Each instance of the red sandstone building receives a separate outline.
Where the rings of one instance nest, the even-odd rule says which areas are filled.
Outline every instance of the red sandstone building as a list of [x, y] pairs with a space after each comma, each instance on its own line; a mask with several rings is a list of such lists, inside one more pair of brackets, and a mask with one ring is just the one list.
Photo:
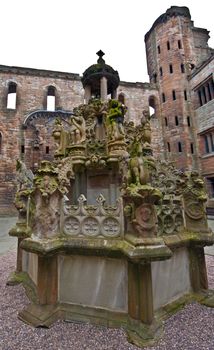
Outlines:
[[[116, 97], [123, 101], [128, 107], [127, 119], [139, 123], [142, 116], [142, 111], [153, 107], [155, 112], [151, 119], [154, 150], [154, 155], [173, 161], [180, 169], [199, 169], [206, 180], [210, 198], [214, 198], [214, 60], [214, 51], [208, 46], [209, 32], [205, 29], [194, 27], [188, 8], [173, 6], [157, 19], [145, 36], [148, 72], [150, 79], [150, 83], [138, 83], [120, 82]], [[18, 158], [23, 159], [28, 167], [35, 170], [42, 159], [49, 159], [53, 157], [54, 146], [51, 134], [54, 121], [56, 117], [66, 119], [74, 108], [84, 102], [84, 91], [79, 74], [68, 73], [17, 67], [0, 66], [0, 172], [0, 214], [10, 214], [14, 209], [12, 203], [16, 187], [16, 176], [15, 165]]]

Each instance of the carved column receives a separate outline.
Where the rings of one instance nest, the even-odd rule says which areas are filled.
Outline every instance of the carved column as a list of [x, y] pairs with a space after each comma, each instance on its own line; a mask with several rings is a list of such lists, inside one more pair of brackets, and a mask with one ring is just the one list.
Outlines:
[[114, 99], [116, 99], [117, 95], [117, 91], [118, 90], [114, 89], [111, 94], [111, 98]]
[[102, 77], [100, 81], [100, 86], [101, 96], [101, 100], [103, 101], [107, 100], [107, 79], [104, 77]]
[[84, 98], [86, 105], [88, 103], [91, 97], [91, 86], [87, 85], [86, 87], [85, 85], [85, 91]]

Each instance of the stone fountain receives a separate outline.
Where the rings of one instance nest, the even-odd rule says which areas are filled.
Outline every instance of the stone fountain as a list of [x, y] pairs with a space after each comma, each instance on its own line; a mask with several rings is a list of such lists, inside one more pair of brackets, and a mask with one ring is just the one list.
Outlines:
[[16, 225], [9, 234], [18, 237], [17, 270], [7, 283], [23, 282], [31, 303], [23, 310], [19, 312], [19, 318], [25, 322], [35, 326], [49, 326], [58, 319], [87, 322], [116, 327], [124, 327], [127, 332], [129, 341], [141, 346], [151, 343], [160, 333], [162, 320], [189, 301], [195, 300], [212, 305], [212, 293], [208, 291], [207, 275], [204, 254], [204, 246], [213, 244], [214, 237], [208, 228], [205, 209], [206, 195], [203, 182], [197, 172], [181, 172], [168, 163], [153, 159], [149, 113], [145, 110], [138, 126], [125, 122], [126, 106], [116, 100], [116, 89], [119, 83], [118, 73], [111, 67], [105, 64], [102, 51], [98, 51], [99, 58], [97, 63], [87, 69], [83, 75], [82, 81], [85, 91], [85, 103], [74, 109], [69, 121], [57, 119], [52, 133], [56, 143], [55, 158], [53, 162], [43, 161], [35, 176], [27, 170], [22, 162], [18, 161], [19, 185], [15, 201], [20, 216]]

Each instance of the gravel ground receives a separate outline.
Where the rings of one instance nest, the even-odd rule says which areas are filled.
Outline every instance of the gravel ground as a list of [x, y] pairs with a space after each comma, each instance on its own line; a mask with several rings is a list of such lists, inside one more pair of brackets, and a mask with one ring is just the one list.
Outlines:
[[[7, 350], [22, 349], [29, 350], [33, 349], [37, 350], [42, 349], [60, 350], [65, 349], [80, 350], [84, 349], [91, 350], [140, 350], [127, 342], [125, 332], [121, 329], [108, 329], [104, 327], [97, 327], [87, 324], [77, 324], [58, 321], [49, 329], [35, 329], [19, 321], [17, 317], [17, 312], [23, 308], [28, 302], [22, 286], [6, 286], [6, 280], [10, 272], [14, 270], [16, 256], [15, 252], [9, 252], [8, 254], [0, 257], [0, 299], [1, 303], [0, 312], [0, 350]], [[181, 311], [167, 320], [164, 327], [164, 334], [156, 346], [143, 349], [158, 350], [170, 350], [174, 349], [179, 350], [214, 350], [214, 309], [203, 306], [196, 303], [192, 303], [187, 306]], [[210, 288], [214, 288], [214, 256], [207, 256], [207, 262]]]

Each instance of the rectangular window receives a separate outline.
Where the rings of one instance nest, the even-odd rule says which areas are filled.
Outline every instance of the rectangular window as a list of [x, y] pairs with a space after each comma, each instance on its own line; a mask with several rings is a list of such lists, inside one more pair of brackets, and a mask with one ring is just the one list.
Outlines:
[[200, 106], [204, 105], [203, 104], [202, 99], [201, 92], [202, 91], [198, 90], [198, 94]]
[[178, 126], [179, 125], [179, 121], [178, 116], [175, 116], [175, 125]]
[[181, 142], [178, 142], [178, 152], [182, 153], [180, 152], [182, 152], [182, 147]]
[[212, 152], [214, 152], [214, 147], [213, 134], [209, 134], [210, 142], [210, 146], [212, 147], [210, 147]]
[[189, 128], [191, 126], [190, 117], [191, 116], [187, 116], [187, 124]]
[[49, 154], [49, 146], [46, 146], [46, 154]]
[[182, 64], [180, 65], [181, 71], [181, 73], [185, 73], [185, 69], [184, 64]]
[[176, 93], [174, 89], [172, 92], [172, 96], [173, 100], [176, 100]]
[[171, 151], [170, 143], [168, 141], [167, 144], [168, 152], [172, 152]]
[[181, 40], [178, 40], [178, 48], [181, 49], [182, 47]]
[[214, 177], [210, 177], [212, 178], [207, 178], [207, 183], [208, 187], [209, 197], [212, 198], [214, 197]]
[[25, 152], [25, 146], [23, 145], [21, 145], [21, 153], [24, 154]]
[[159, 71], [160, 73], [161, 78], [163, 76], [163, 72], [162, 67], [160, 67]]
[[194, 154], [194, 147], [193, 143], [190, 143], [190, 145], [191, 153]]
[[210, 101], [214, 99], [214, 87], [213, 78], [211, 77], [203, 83], [196, 91], [198, 95], [199, 103], [200, 106], [202, 106]]
[[167, 41], [167, 49], [170, 50], [170, 43], [171, 42]]
[[160, 54], [161, 50], [160, 51], [160, 46], [156, 47], [158, 48], [158, 54]]
[[173, 67], [171, 63], [169, 66], [169, 70], [172, 75], [173, 72]]
[[184, 90], [184, 99], [187, 100], [187, 92], [188, 91]]
[[209, 153], [210, 151], [209, 146], [208, 135], [204, 135], [204, 141], [205, 149], [205, 153]]
[[162, 93], [162, 102], [164, 103], [166, 100], [165, 95], [166, 94]]

